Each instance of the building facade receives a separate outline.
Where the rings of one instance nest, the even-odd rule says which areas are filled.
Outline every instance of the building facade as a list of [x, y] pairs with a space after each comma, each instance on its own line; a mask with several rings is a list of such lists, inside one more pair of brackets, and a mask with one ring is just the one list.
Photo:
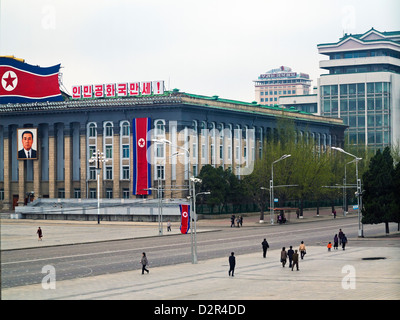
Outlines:
[[255, 85], [255, 98], [256, 102], [262, 105], [278, 105], [280, 96], [308, 95], [310, 92], [311, 81], [308, 74], [293, 72], [291, 68], [283, 66], [279, 67], [281, 68], [273, 69], [259, 76], [257, 80], [254, 81]]
[[[251, 173], [254, 161], [262, 155], [265, 140], [277, 138], [277, 120], [284, 118], [293, 120], [298, 134], [313, 137], [322, 148], [343, 145], [345, 126], [341, 120], [290, 110], [222, 99], [216, 96], [208, 97], [185, 93], [176, 90], [158, 95], [118, 98], [67, 99], [61, 102], [46, 102], [7, 104], [0, 105], [0, 207], [6, 211], [38, 198], [71, 199], [95, 199], [97, 195], [96, 165], [90, 160], [97, 151], [103, 152], [105, 159], [101, 166], [99, 197], [111, 199], [134, 199], [141, 196], [132, 194], [132, 157], [133, 152], [132, 119], [145, 117], [151, 119], [151, 129], [149, 139], [152, 143], [147, 156], [151, 164], [151, 175], [153, 187], [161, 181], [164, 191], [163, 197], [178, 198], [187, 196], [189, 176], [197, 175], [205, 164], [230, 168], [239, 176]], [[35, 127], [37, 134], [36, 144], [38, 155], [36, 159], [22, 160], [18, 158], [18, 146], [21, 130]], [[154, 191], [149, 198], [158, 196]]]
[[400, 31], [392, 32], [381, 32], [373, 28], [362, 34], [346, 35], [337, 42], [318, 45], [318, 52], [330, 59], [320, 61], [320, 68], [328, 70], [330, 74], [323, 74], [318, 80], [318, 100], [319, 114], [330, 117], [340, 117], [349, 127], [347, 136], [349, 144], [364, 144], [374, 149], [381, 148], [400, 141]]

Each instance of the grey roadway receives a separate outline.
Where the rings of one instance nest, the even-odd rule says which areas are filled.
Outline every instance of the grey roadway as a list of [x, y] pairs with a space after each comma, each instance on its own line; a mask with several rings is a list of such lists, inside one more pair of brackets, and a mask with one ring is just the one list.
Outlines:
[[[228, 220], [202, 220], [198, 222], [199, 263], [194, 265], [190, 263], [190, 237], [183, 235], [163, 236], [161, 245], [156, 224], [138, 224], [132, 225], [113, 223], [97, 225], [80, 222], [28, 221], [18, 221], [2, 220], [1, 230], [2, 260], [2, 299], [248, 299], [329, 299], [333, 296], [339, 299], [400, 299], [400, 277], [398, 264], [400, 259], [399, 238], [395, 236], [387, 237], [372, 237], [382, 233], [383, 226], [365, 226], [366, 239], [357, 239], [357, 219], [353, 217], [333, 219], [329, 216], [319, 217], [310, 216], [283, 226], [259, 225], [256, 217], [245, 217], [244, 228], [228, 228]], [[299, 272], [280, 267], [279, 259], [280, 246], [292, 244], [296, 247], [301, 239], [306, 239], [308, 253], [301, 263]], [[338, 226], [343, 226], [344, 231], [351, 237], [347, 249], [327, 252], [326, 243]], [[45, 275], [40, 268], [48, 265], [55, 266], [56, 289], [46, 289]], [[138, 260], [144, 247], [150, 259], [150, 274], [141, 275]], [[236, 251], [237, 263], [235, 278], [229, 278], [227, 274], [228, 269], [227, 256], [231, 250]], [[24, 273], [35, 273], [36, 280], [20, 284], [8, 283], [14, 273], [20, 276]], [[265, 235], [271, 246], [266, 259], [261, 256], [260, 243]], [[45, 236], [43, 242], [38, 242], [32, 230], [36, 230], [38, 223], [42, 224]], [[13, 242], [15, 247], [38, 247], [30, 250], [10, 250]], [[60, 246], [60, 244], [89, 242], [94, 240], [93, 244]], [[173, 224], [173, 232], [177, 233], [177, 225]], [[392, 232], [397, 230], [397, 225], [392, 225]], [[62, 273], [72, 271], [71, 276]], [[33, 265], [37, 270], [28, 270]], [[117, 241], [122, 238], [131, 240]], [[103, 242], [98, 240], [115, 240]], [[97, 262], [94, 266], [89, 262]]]

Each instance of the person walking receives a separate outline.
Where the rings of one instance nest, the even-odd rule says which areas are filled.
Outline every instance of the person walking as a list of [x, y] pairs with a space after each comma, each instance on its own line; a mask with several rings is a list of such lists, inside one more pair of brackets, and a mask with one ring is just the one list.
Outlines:
[[234, 277], [234, 271], [236, 263], [236, 258], [235, 260], [234, 252], [231, 252], [231, 256], [229, 258], [229, 262], [230, 268], [228, 273], [230, 277], [231, 275], [232, 272], [232, 277]]
[[306, 248], [304, 242], [305, 241], [301, 241], [301, 243], [299, 247], [299, 248], [301, 259], [303, 259], [306, 253]]
[[291, 245], [289, 249], [287, 252], [287, 253], [289, 260], [289, 268], [292, 267], [292, 263], [294, 251], [293, 250]]
[[339, 245], [343, 244], [342, 243], [342, 239], [344, 234], [342, 230], [343, 229], [339, 229], [339, 235], [338, 233], [339, 241]]
[[339, 235], [335, 234], [333, 242], [334, 242], [333, 248], [335, 249], [333, 250], [338, 250], [338, 240], [339, 242], [338, 236]]
[[235, 216], [236, 215], [232, 214], [231, 219], [231, 227], [234, 227], [235, 225]]
[[261, 244], [262, 244], [263, 252], [263, 258], [266, 258], [267, 250], [269, 247], [269, 245], [265, 237], [263, 241]]
[[43, 233], [41, 228], [40, 227], [39, 225], [37, 232], [38, 237], [38, 241], [42, 241]]
[[299, 271], [299, 259], [298, 259], [299, 257], [296, 249], [295, 251], [292, 258], [293, 258], [292, 270], [291, 268], [292, 272], [294, 267], [296, 264], [297, 271]]
[[332, 244], [330, 241], [327, 246], [329, 252], [330, 250], [331, 252]]
[[150, 270], [146, 269], [146, 265], [148, 264], [148, 260], [146, 256], [146, 253], [144, 252], [142, 253], [142, 257], [140, 261], [140, 262], [142, 265], [142, 273], [143, 275], [145, 270], [148, 274], [150, 272], [148, 271]]
[[345, 247], [348, 241], [347, 242], [347, 238], [345, 234], [343, 234], [342, 238], [341, 242], [342, 240], [342, 249], [345, 250]]
[[287, 253], [285, 249], [285, 247], [283, 247], [281, 253], [281, 258], [280, 260], [282, 264], [282, 268], [283, 266], [284, 268], [287, 261]]
[[167, 225], [167, 232], [171, 232], [171, 224], [170, 220], [168, 220]]

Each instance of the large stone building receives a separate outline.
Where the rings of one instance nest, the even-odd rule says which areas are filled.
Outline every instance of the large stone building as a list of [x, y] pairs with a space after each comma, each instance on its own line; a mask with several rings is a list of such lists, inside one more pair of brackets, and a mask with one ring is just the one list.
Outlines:
[[[313, 115], [308, 113], [224, 99], [185, 93], [175, 90], [158, 94], [105, 98], [74, 99], [65, 96], [63, 101], [24, 103], [9, 103], [0, 105], [0, 204], [3, 210], [10, 210], [35, 199], [97, 199], [96, 164], [90, 160], [98, 150], [104, 153], [105, 162], [101, 165], [99, 197], [109, 199], [134, 199], [138, 197], [157, 197], [156, 191], [149, 196], [134, 195], [132, 186], [133, 172], [133, 149], [136, 145], [132, 132], [132, 121], [136, 118], [151, 118], [151, 128], [148, 138], [151, 143], [147, 157], [151, 164], [151, 185], [156, 186], [160, 180], [165, 188], [164, 196], [169, 198], [187, 196], [189, 176], [197, 175], [205, 164], [230, 168], [239, 176], [250, 173], [255, 160], [263, 153], [263, 140], [276, 138], [278, 120], [282, 118], [292, 119], [299, 135], [311, 136], [323, 147], [343, 145], [345, 127], [341, 120]], [[17, 153], [23, 129], [35, 130], [37, 155], [36, 159], [21, 159]]]

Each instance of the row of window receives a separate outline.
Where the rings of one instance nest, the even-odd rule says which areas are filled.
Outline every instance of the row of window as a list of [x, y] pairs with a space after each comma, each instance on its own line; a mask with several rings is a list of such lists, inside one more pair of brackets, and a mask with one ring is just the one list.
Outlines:
[[278, 91], [271, 91], [267, 92], [269, 91], [262, 92], [264, 91], [260, 92], [260, 94], [261, 96], [266, 95], [268, 95], [269, 92], [269, 95], [279, 95], [277, 94], [281, 95], [292, 94], [296, 94], [296, 90], [280, 90]]
[[[97, 197], [97, 188], [90, 188], [88, 194], [88, 198], [91, 199], [96, 199]], [[113, 189], [111, 188], [106, 188], [105, 191], [105, 198], [110, 199], [114, 198], [113, 197]], [[124, 188], [123, 190], [122, 188], [122, 198], [125, 199], [129, 199], [130, 195], [130, 192], [128, 188]], [[74, 188], [73, 198], [77, 199], [81, 198], [81, 189], [79, 188]], [[58, 188], [58, 198], [63, 199], [65, 198], [65, 189], [63, 188]], [[0, 200], [4, 200], [5, 199], [0, 199]]]
[[397, 51], [389, 50], [380, 49], [376, 50], [371, 50], [355, 51], [345, 52], [333, 53], [329, 55], [330, 59], [332, 60], [341, 59], [362, 58], [380, 56], [387, 56], [394, 57], [400, 59], [400, 53], [396, 52]]
[[400, 67], [394, 65], [388, 64], [377, 64], [375, 65], [369, 65], [349, 66], [345, 66], [339, 67], [329, 68], [329, 74], [346, 74], [357, 73], [378, 72], [389, 72], [400, 73]]
[[336, 96], [341, 95], [339, 96], [356, 95], [360, 95], [364, 96], [367, 91], [367, 95], [387, 93], [390, 93], [390, 82], [371, 82], [369, 83], [356, 83], [352, 84], [330, 85], [325, 85], [321, 86], [321, 96]]

